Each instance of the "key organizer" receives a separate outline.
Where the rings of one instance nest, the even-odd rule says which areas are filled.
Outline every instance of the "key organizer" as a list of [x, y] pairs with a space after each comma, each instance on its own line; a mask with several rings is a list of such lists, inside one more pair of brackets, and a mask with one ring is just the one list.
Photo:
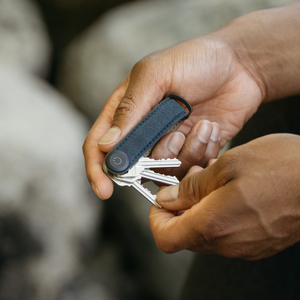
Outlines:
[[176, 130], [183, 122], [184, 120], [188, 118], [192, 111], [192, 106], [183, 98], [177, 95], [171, 94], [163, 100], [145, 117], [106, 155], [105, 164], [109, 171], [115, 174], [124, 174], [143, 156], [148, 156], [155, 145], [166, 133]]

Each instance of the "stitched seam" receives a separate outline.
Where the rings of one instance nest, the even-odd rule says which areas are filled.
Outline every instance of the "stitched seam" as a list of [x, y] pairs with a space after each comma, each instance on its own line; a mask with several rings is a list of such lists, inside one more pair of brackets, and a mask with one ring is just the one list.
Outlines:
[[[147, 152], [147, 150], [151, 148], [159, 138], [160, 137], [168, 131], [171, 127], [175, 125], [179, 122], [185, 117], [187, 116], [187, 114], [184, 109], [180, 112], [169, 121], [151, 140], [133, 157], [130, 159], [128, 169], [127, 167], [125, 171], [132, 167], [132, 166], [143, 154]], [[133, 130], [124, 138], [120, 144], [119, 144], [113, 149], [111, 151], [115, 150], [119, 150], [128, 140], [130, 138], [139, 131], [142, 126], [151, 118], [155, 118], [155, 114], [159, 111], [160, 112], [164, 107], [166, 105], [171, 101], [173, 101], [174, 100], [170, 98], [163, 101], [150, 112]]]
[[112, 150], [116, 150], [120, 149], [125, 142], [142, 126], [145, 122], [149, 120], [149, 118], [153, 116], [157, 111], [168, 103], [171, 99], [167, 99], [169, 100], [162, 101], [160, 105], [156, 106], [150, 113], [147, 117], [142, 120], [133, 131], [132, 131], [122, 140], [120, 144], [119, 144]]
[[[174, 125], [179, 121], [183, 118], [181, 117], [186, 115], [186, 111], [182, 112], [171, 120], [165, 127], [156, 134], [148, 144], [144, 146], [144, 148], [133, 158], [132, 159], [130, 165], [147, 151], [150, 147], [157, 139], [161, 134], [166, 133], [164, 132], [173, 125]], [[174, 124], [174, 123], [176, 119], [176, 123]]]

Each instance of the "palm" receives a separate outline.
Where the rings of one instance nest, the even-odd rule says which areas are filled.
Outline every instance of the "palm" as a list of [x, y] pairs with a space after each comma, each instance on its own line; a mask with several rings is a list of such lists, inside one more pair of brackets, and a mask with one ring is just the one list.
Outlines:
[[180, 53], [184, 53], [184, 57], [180, 57], [173, 61], [173, 65], [170, 92], [175, 92], [186, 98], [193, 106], [193, 112], [189, 120], [184, 123], [181, 129], [185, 134], [198, 119], [207, 119], [219, 123], [221, 127], [222, 146], [234, 137], [243, 126], [246, 121], [253, 115], [261, 102], [262, 98], [261, 92], [257, 84], [235, 57], [230, 49], [225, 48], [218, 43], [207, 42], [203, 41], [201, 45], [189, 41], [180, 45], [175, 47], [187, 47], [192, 55], [188, 55], [186, 48]]

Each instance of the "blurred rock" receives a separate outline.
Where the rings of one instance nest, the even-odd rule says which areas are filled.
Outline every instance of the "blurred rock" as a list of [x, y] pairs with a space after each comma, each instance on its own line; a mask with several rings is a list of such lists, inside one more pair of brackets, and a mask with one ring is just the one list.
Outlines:
[[64, 98], [46, 84], [18, 68], [8, 68], [0, 64], [0, 176], [1, 180], [0, 187], [0, 300], [53, 300], [61, 289], [82, 272], [82, 261], [93, 249], [96, 238], [96, 229], [100, 220], [101, 204], [92, 193], [85, 176], [81, 146], [88, 130], [88, 124], [85, 118]]
[[40, 6], [43, 13], [51, 36], [54, 44], [55, 52], [55, 56], [58, 56], [62, 48], [81, 31], [93, 22], [97, 18], [107, 10], [116, 6], [131, 1], [129, 0], [112, 0], [108, 1], [100, 0], [35, 0]]
[[[93, 260], [94, 271], [95, 277], [106, 286], [110, 291], [114, 291], [118, 299], [127, 300], [143, 299], [144, 300], [173, 300], [177, 298], [178, 294], [186, 275], [191, 259], [192, 253], [187, 251], [183, 251], [170, 255], [162, 253], [157, 247], [151, 233], [148, 220], [149, 209], [151, 205], [145, 198], [132, 188], [115, 187], [114, 196], [104, 203], [105, 213], [103, 223], [103, 243], [97, 259]], [[150, 183], [146, 183], [148, 189]]]
[[39, 12], [35, 4], [30, 0], [0, 0], [0, 62], [4, 62], [8, 64], [13, 64], [21, 67], [31, 72], [41, 75], [46, 75], [48, 67], [50, 52], [50, 43], [42, 20]]
[[293, 2], [289, 0], [249, 0], [245, 1], [233, 0], [224, 1], [220, 0], [205, 1], [193, 0], [182, 1], [174, 0], [167, 1], [143, 1], [126, 5], [113, 10], [105, 15], [72, 43], [66, 51], [59, 75], [59, 89], [66, 95], [75, 102], [78, 107], [93, 120], [97, 117], [106, 99], [115, 88], [125, 77], [137, 61], [146, 55], [154, 51], [174, 44], [186, 39], [207, 33], [220, 27], [232, 19], [253, 10], [271, 7]]

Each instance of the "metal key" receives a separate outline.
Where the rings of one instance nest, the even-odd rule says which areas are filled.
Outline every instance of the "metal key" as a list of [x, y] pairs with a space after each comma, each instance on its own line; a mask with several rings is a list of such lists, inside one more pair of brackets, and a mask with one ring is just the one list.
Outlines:
[[115, 175], [120, 178], [129, 179], [136, 181], [136, 180], [140, 180], [143, 178], [163, 183], [170, 185], [175, 185], [179, 183], [178, 179], [174, 176], [165, 175], [163, 174], [157, 173], [149, 169], [155, 168], [178, 167], [182, 164], [178, 159], [162, 159], [158, 160], [142, 157], [127, 173], [120, 175]]
[[182, 163], [177, 159], [163, 159], [159, 160], [151, 159], [146, 157], [142, 157], [127, 173], [120, 175], [114, 174], [108, 171], [104, 163], [103, 168], [104, 172], [117, 184], [121, 186], [132, 186], [138, 191], [154, 205], [157, 207], [162, 208], [156, 201], [156, 195], [154, 195], [146, 188], [141, 184], [141, 179], [144, 178], [154, 181], [161, 182], [170, 185], [175, 185], [179, 183], [179, 180], [175, 176], [171, 176], [157, 173], [149, 169], [152, 168], [179, 167]]
[[146, 168], [165, 168], [170, 167], [170, 168], [174, 167], [178, 167], [182, 164], [181, 163], [178, 159], [175, 158], [171, 159], [170, 158], [164, 159], [160, 159], [158, 160], [147, 157], [141, 157], [135, 166], [138, 166], [136, 165]]
[[156, 201], [156, 195], [154, 195], [145, 187], [141, 184], [139, 180], [135, 180], [128, 178], [128, 179], [120, 177], [121, 176], [116, 176], [107, 170], [107, 169], [104, 164], [103, 168], [104, 172], [108, 175], [108, 177], [112, 179], [117, 185], [122, 186], [132, 187], [134, 188], [141, 194], [151, 203], [158, 208], [162, 208]]
[[152, 159], [146, 157], [142, 157], [127, 173], [120, 175], [114, 175], [117, 180], [124, 181], [128, 183], [132, 182], [132, 186], [147, 198], [153, 204], [158, 207], [156, 201], [155, 202], [156, 196], [151, 194], [152, 193], [141, 184], [141, 179], [144, 178], [154, 181], [161, 182], [170, 185], [175, 185], [179, 183], [178, 179], [175, 177], [157, 173], [149, 169], [152, 168], [179, 167], [182, 163], [177, 159], [162, 159], [158, 160]]
[[151, 170], [143, 170], [140, 174], [141, 177], [147, 179], [158, 182], [164, 183], [170, 185], [175, 185], [179, 183], [179, 181], [175, 176], [171, 176], [158, 173], [155, 172]]
[[[141, 173], [147, 170], [155, 168], [169, 168], [178, 167], [182, 164], [181, 163], [178, 159], [163, 159], [157, 160], [146, 157], [141, 157], [137, 163], [126, 173], [121, 175], [120, 176], [124, 178], [131, 177], [135, 177], [137, 176]], [[159, 182], [163, 182], [165, 181], [161, 181]]]

